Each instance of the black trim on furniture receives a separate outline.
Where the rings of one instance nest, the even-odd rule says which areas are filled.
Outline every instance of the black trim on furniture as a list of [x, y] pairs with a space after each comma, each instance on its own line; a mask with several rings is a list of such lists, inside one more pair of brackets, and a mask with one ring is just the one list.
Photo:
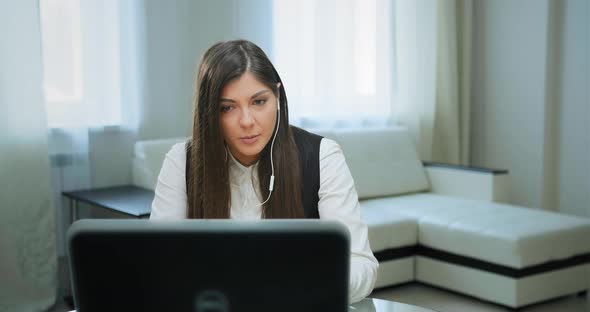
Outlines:
[[417, 246], [413, 245], [415, 246], [410, 246], [388, 249], [373, 253], [375, 257], [379, 262], [385, 261], [403, 258], [413, 256], [415, 255]]
[[419, 245], [417, 251], [417, 255], [418, 255], [450, 263], [478, 269], [514, 278], [521, 278], [529, 276], [570, 267], [587, 263], [590, 263], [590, 253], [574, 256], [566, 259], [550, 261], [540, 264], [518, 269], [481, 260], [465, 256], [463, 256]]
[[379, 262], [388, 261], [410, 256], [421, 256], [448, 263], [476, 269], [488, 272], [513, 278], [522, 278], [538, 274], [567, 268], [588, 263], [590, 263], [590, 253], [578, 255], [565, 259], [551, 261], [519, 269], [493, 263], [436, 249], [420, 245], [414, 246], [407, 246], [385, 250], [373, 253]]
[[451, 164], [435, 162], [423, 161], [423, 165], [426, 167], [437, 167], [453, 169], [469, 171], [473, 171], [492, 174], [493, 175], [500, 175], [509, 173], [509, 171], [505, 169], [496, 169], [486, 168], [480, 167], [466, 166]]

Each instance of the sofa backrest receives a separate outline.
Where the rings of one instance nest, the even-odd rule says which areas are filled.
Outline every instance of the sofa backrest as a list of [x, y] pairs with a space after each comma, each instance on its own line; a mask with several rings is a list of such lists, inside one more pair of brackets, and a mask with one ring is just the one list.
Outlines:
[[357, 191], [360, 199], [398, 195], [429, 190], [429, 182], [408, 131], [404, 128], [396, 127], [394, 128], [334, 130], [328, 131], [311, 131], [337, 142], [341, 147], [354, 180]]
[[[357, 191], [360, 199], [398, 195], [429, 190], [429, 183], [424, 169], [409, 135], [405, 128], [383, 128], [381, 129], [355, 129], [324, 131], [310, 131], [338, 142], [342, 149], [354, 180]], [[175, 143], [186, 142], [187, 138], [173, 138], [156, 140], [138, 141], [134, 147], [133, 172], [133, 184], [149, 189], [155, 189], [158, 176], [166, 154]]]
[[132, 164], [132, 176], [134, 185], [149, 189], [154, 190], [157, 182], [157, 178], [159, 174], [166, 154], [175, 143], [186, 142], [188, 138], [171, 138], [169, 139], [148, 140], [136, 142], [134, 146], [134, 154]]

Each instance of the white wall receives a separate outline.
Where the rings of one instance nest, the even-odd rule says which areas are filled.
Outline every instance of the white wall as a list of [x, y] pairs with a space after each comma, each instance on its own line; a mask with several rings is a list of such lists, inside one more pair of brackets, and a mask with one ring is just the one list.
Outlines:
[[548, 2], [544, 0], [504, 1], [475, 1], [474, 6], [474, 20], [473, 80], [472, 99], [474, 115], [472, 119], [472, 164], [510, 169], [513, 187], [511, 197], [515, 203], [541, 207], [543, 149], [543, 123], [545, 112], [545, 100], [544, 96], [546, 59]]
[[571, 214], [590, 216], [590, 2], [586, 0], [564, 1], [563, 16], [562, 21], [563, 25], [561, 61], [561, 91], [558, 95], [560, 105], [559, 116], [559, 154], [557, 158], [558, 177], [558, 203], [560, 210]]
[[216, 41], [232, 39], [233, 1], [196, 1], [186, 0], [170, 2], [153, 0], [145, 2], [145, 14], [146, 18], [145, 31], [145, 81], [143, 111], [140, 128], [140, 138], [163, 138], [189, 135], [191, 128], [192, 106], [195, 72], [200, 54], [210, 45]]
[[474, 6], [474, 29], [472, 102], [473, 106], [471, 151], [473, 165], [506, 168], [511, 172], [511, 200], [517, 204], [590, 216], [589, 183], [589, 138], [588, 89], [590, 85], [588, 63], [588, 23], [589, 17], [588, 2], [584, 0], [552, 1], [525, 0], [517, 1], [502, 0], [498, 1], [475, 1]]

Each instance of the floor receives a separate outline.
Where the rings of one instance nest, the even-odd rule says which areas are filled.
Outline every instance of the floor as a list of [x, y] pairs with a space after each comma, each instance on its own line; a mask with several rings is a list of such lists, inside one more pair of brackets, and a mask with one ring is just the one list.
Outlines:
[[[510, 311], [500, 306], [480, 301], [476, 299], [458, 294], [416, 283], [411, 283], [374, 292], [371, 297], [401, 302], [429, 308], [441, 312], [491, 312]], [[584, 297], [574, 295], [554, 300], [522, 309], [521, 312], [590, 312], [590, 293]], [[59, 301], [54, 307], [46, 312], [63, 312], [70, 311], [69, 307], [62, 299], [65, 294], [69, 293], [67, 265], [65, 265], [65, 261], [62, 257], [60, 260], [60, 280]]]
[[[509, 309], [493, 304], [480, 301], [476, 299], [449, 292], [417, 283], [413, 283], [374, 292], [371, 296], [377, 298], [396, 301], [420, 306], [432, 309], [441, 312], [491, 312], [510, 311]], [[526, 312], [590, 312], [590, 295], [582, 296], [570, 296], [531, 306], [525, 308], [519, 311]]]

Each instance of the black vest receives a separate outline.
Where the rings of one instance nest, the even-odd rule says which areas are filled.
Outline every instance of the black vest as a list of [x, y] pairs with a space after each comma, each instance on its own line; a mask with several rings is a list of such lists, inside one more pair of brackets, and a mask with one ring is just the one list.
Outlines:
[[[298, 149], [300, 163], [301, 177], [302, 202], [306, 218], [319, 218], [319, 214], [318, 205], [319, 201], [320, 173], [320, 163], [319, 154], [322, 137], [291, 125], [293, 137]], [[186, 177], [188, 177], [190, 169], [190, 164], [187, 159], [190, 159], [190, 149], [187, 148]], [[188, 179], [186, 183], [188, 188]]]

